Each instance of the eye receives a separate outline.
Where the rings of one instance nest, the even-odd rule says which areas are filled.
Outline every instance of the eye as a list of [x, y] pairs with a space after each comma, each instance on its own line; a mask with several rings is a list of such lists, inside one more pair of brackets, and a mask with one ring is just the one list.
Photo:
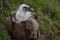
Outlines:
[[24, 7], [24, 9], [28, 9], [28, 7]]
[[25, 11], [28, 11], [28, 7], [23, 7], [24, 12]]

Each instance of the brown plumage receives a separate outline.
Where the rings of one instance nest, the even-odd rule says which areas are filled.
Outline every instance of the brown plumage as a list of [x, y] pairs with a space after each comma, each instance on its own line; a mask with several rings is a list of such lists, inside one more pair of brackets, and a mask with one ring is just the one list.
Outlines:
[[12, 40], [34, 40], [36, 39], [31, 39], [29, 38], [30, 34], [33, 29], [31, 22], [27, 20], [28, 21], [22, 22], [19, 24], [18, 24], [14, 22], [13, 23], [12, 17], [16, 16], [15, 15], [15, 13], [13, 13], [8, 17], [6, 19], [6, 23], [5, 21], [6, 27], [6, 29], [9, 35], [11, 36]]
[[[14, 11], [6, 18], [5, 25], [6, 25], [6, 30], [10, 36], [12, 40], [37, 40], [38, 37], [39, 35], [38, 27], [39, 27], [38, 22], [36, 21], [37, 17], [34, 14], [30, 14], [33, 15], [33, 16], [30, 17], [30, 15], [28, 16], [28, 14], [26, 14], [27, 11], [32, 12], [32, 10], [30, 10], [30, 7], [28, 5], [22, 4], [18, 10], [18, 11]], [[26, 7], [27, 10], [23, 10], [24, 7]], [[22, 18], [22, 20], [20, 19], [21, 17], [20, 16], [24, 17]], [[32, 36], [30, 36], [32, 34]], [[14, 20], [13, 20], [14, 17]], [[36, 36], [35, 36], [36, 33]], [[26, 14], [26, 15], [25, 14]], [[36, 31], [35, 30], [36, 30]]]

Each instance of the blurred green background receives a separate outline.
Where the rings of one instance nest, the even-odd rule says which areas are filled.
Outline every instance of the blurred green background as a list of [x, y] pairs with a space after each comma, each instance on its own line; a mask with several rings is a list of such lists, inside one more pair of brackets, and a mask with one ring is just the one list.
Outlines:
[[39, 40], [60, 40], [60, 0], [0, 0], [0, 40], [11, 40], [10, 36], [9, 36], [5, 30], [5, 24], [4, 26], [5, 19], [8, 15], [9, 17], [10, 12], [18, 9], [19, 6], [24, 3], [29, 5], [34, 8], [35, 11], [37, 16], [38, 16], [38, 20], [40, 25], [40, 29], [41, 35], [38, 39]]

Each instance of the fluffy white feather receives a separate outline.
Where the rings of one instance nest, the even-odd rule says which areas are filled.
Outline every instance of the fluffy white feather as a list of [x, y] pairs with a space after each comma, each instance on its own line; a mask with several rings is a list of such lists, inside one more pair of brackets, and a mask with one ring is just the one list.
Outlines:
[[23, 9], [24, 5], [26, 7], [30, 7], [28, 5], [24, 4], [22, 4], [19, 8], [17, 12], [16, 11], [15, 19], [16, 17], [17, 21], [13, 18], [13, 21], [17, 23], [21, 23], [19, 22], [24, 21], [28, 20], [28, 19], [31, 15], [28, 10], [26, 13]]

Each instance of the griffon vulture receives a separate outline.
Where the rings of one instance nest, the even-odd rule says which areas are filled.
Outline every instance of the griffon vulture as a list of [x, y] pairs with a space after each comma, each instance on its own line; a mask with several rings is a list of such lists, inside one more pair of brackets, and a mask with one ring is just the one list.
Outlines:
[[29, 6], [25, 4], [22, 4], [17, 11], [15, 11], [11, 12], [11, 13], [6, 19], [5, 26], [6, 24], [6, 29], [9, 35], [11, 36], [12, 40], [36, 40], [34, 39], [38, 40], [37, 39], [39, 35], [39, 25], [36, 19], [35, 18], [34, 11], [33, 13], [34, 9]]

